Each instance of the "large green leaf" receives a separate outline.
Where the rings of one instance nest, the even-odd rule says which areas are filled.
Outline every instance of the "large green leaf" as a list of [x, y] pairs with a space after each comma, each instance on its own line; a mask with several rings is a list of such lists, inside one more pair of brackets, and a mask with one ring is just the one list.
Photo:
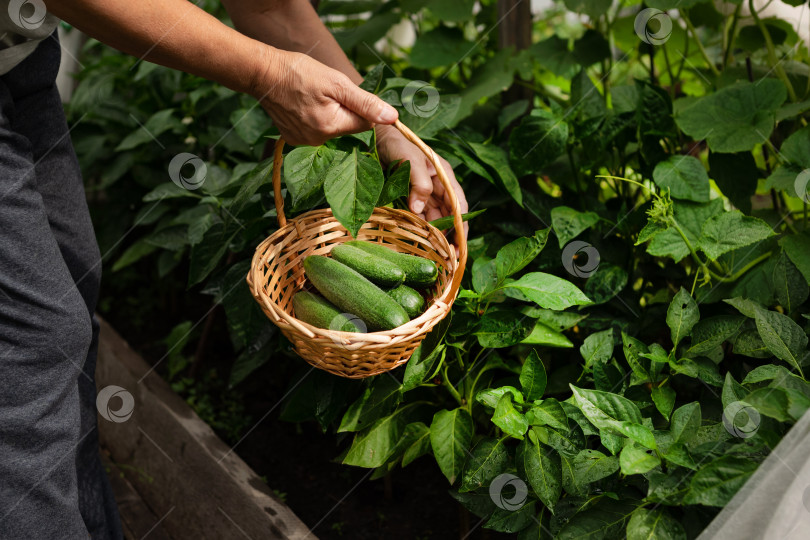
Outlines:
[[633, 512], [627, 527], [626, 534], [627, 540], [687, 540], [686, 532], [680, 522], [672, 517], [664, 510], [660, 508], [649, 509], [640, 508]]
[[594, 212], [581, 212], [566, 206], [555, 206], [551, 211], [552, 227], [558, 238], [558, 242], [561, 249], [571, 240], [587, 229], [599, 222], [599, 215]]
[[537, 513], [535, 501], [530, 501], [516, 510], [500, 508], [496, 508], [482, 528], [488, 529], [504, 533], [519, 533], [537, 520], [535, 514]]
[[559, 401], [553, 398], [548, 398], [533, 406], [526, 414], [527, 419], [531, 425], [540, 426], [547, 426], [567, 432], [569, 429], [567, 416]]
[[596, 271], [587, 281], [585, 285], [585, 295], [595, 304], [604, 304], [616, 296], [626, 287], [629, 277], [626, 271], [615, 264], [605, 263], [600, 265]]
[[715, 260], [725, 253], [743, 247], [753, 244], [774, 235], [773, 231], [769, 225], [760, 219], [744, 215], [738, 209], [730, 212], [725, 212], [708, 220], [703, 226], [700, 242], [700, 248], [710, 258]]
[[592, 367], [594, 363], [601, 363], [609, 361], [613, 353], [614, 346], [613, 331], [610, 327], [609, 329], [594, 333], [586, 337], [579, 349], [582, 356], [585, 361], [585, 367], [588, 368]]
[[472, 142], [467, 143], [478, 158], [492, 168], [495, 172], [497, 179], [500, 180], [502, 186], [519, 205], [523, 206], [523, 196], [519, 182], [516, 176], [510, 165], [508, 155], [506, 151], [498, 146], [490, 144], [483, 144]]
[[704, 354], [714, 349], [737, 333], [745, 320], [745, 317], [736, 315], [720, 315], [699, 321], [694, 327], [692, 331], [692, 336], [691, 345], [686, 354], [695, 355]]
[[505, 287], [518, 290], [531, 300], [544, 308], [558, 310], [562, 310], [574, 305], [587, 305], [592, 303], [590, 299], [575, 286], [568, 281], [552, 275], [540, 272], [526, 274], [516, 281], [510, 283]]
[[805, 302], [810, 294], [810, 288], [801, 273], [787, 255], [783, 249], [777, 258], [772, 272], [775, 296], [779, 303], [785, 308], [788, 313], [792, 313], [801, 305]]
[[480, 441], [472, 450], [467, 458], [464, 468], [461, 487], [459, 491], [463, 492], [472, 491], [490, 484], [494, 478], [505, 471], [509, 460], [509, 455], [505, 445], [506, 438], [499, 439], [485, 438]]
[[559, 455], [550, 449], [526, 438], [518, 447], [516, 457], [516, 462], [519, 474], [528, 481], [534, 492], [546, 507], [553, 510], [562, 493], [562, 475]]
[[641, 414], [637, 406], [631, 401], [619, 395], [601, 391], [578, 388], [570, 384], [570, 386], [574, 394], [574, 399], [578, 407], [593, 425], [602, 430], [607, 430], [627, 437], [639, 443], [648, 448], [655, 449], [656, 445], [652, 432], [642, 424]]
[[698, 202], [709, 202], [709, 178], [705, 169], [702, 164], [697, 158], [687, 155], [670, 156], [667, 160], [658, 163], [653, 172], [653, 181], [663, 190], [668, 190], [672, 198], [683, 199]]
[[409, 444], [405, 449], [402, 456], [402, 467], [405, 467], [419, 457], [428, 453], [431, 451], [430, 442], [430, 430], [423, 422], [415, 422], [406, 426], [406, 431], [409, 427], [413, 435]]
[[349, 231], [352, 236], [356, 237], [361, 226], [368, 220], [381, 193], [384, 182], [383, 172], [379, 164], [373, 157], [358, 153], [356, 148], [350, 153], [338, 154], [333, 163], [326, 173], [324, 188], [325, 195], [336, 219]]
[[401, 384], [392, 377], [375, 378], [372, 385], [351, 405], [342, 418], [337, 432], [358, 431], [367, 427], [379, 418], [388, 413], [401, 401]]
[[[686, 201], [677, 201], [673, 202], [675, 220], [683, 230], [687, 238], [693, 247], [697, 247], [704, 223], [712, 217], [724, 212], [722, 200], [718, 198], [705, 203], [698, 203]], [[651, 255], [672, 258], [678, 262], [690, 254], [689, 249], [681, 236], [675, 229], [670, 227], [653, 235], [647, 250]]]
[[615, 538], [621, 537], [627, 521], [638, 505], [625, 501], [618, 501], [608, 498], [603, 498], [574, 515], [562, 528], [554, 540], [591, 540]]
[[633, 474], [643, 474], [648, 472], [654, 468], [660, 466], [661, 460], [653, 452], [648, 449], [634, 443], [630, 443], [625, 445], [620, 454], [620, 465], [622, 473], [626, 475]]
[[430, 428], [430, 441], [434, 456], [442, 472], [451, 484], [454, 484], [463, 467], [468, 449], [471, 442], [473, 430], [473, 420], [466, 409], [458, 408], [459, 409], [438, 411], [434, 416]]
[[517, 311], [493, 311], [487, 313], [482, 317], [478, 326], [474, 333], [482, 347], [493, 348], [507, 347], [518, 343], [528, 336], [535, 324], [533, 320]]
[[283, 164], [285, 182], [292, 199], [293, 210], [299, 209], [302, 202], [310, 201], [319, 196], [330, 168], [335, 160], [344, 157], [340, 153], [325, 146], [303, 146], [293, 149], [285, 158]]
[[374, 468], [382, 466], [394, 452], [405, 428], [405, 422], [401, 413], [398, 411], [377, 421], [375, 424], [356, 435], [351, 447], [343, 460], [344, 464], [368, 468]]
[[669, 306], [667, 313], [666, 322], [670, 329], [673, 346], [677, 346], [680, 341], [692, 331], [692, 329], [698, 321], [700, 316], [699, 310], [697, 304], [690, 294], [682, 287], [679, 291], [673, 298]]
[[684, 105], [676, 108], [675, 118], [678, 125], [686, 134], [697, 140], [705, 139], [712, 151], [725, 153], [747, 151], [764, 142], [769, 138], [774, 128], [776, 111], [787, 97], [786, 88], [780, 80], [765, 78], [754, 83], [748, 82], [741, 82], [697, 99], [693, 99]]
[[800, 363], [807, 349], [808, 337], [799, 325], [786, 315], [773, 311], [758, 309], [755, 314], [755, 319], [758, 333], [769, 350], [778, 358], [788, 363], [801, 372]]
[[562, 348], [572, 348], [573, 344], [565, 335], [552, 329], [541, 322], [537, 321], [528, 336], [520, 342], [524, 344], [535, 345], [541, 345], [549, 347]]
[[510, 160], [518, 177], [530, 174], [537, 174], [557, 158], [565, 153], [568, 136], [568, 125], [565, 121], [549, 111], [536, 109], [529, 115], [524, 117], [521, 122], [512, 132], [509, 139]]
[[751, 475], [757, 467], [757, 462], [750, 459], [732, 456], [723, 456], [710, 462], [699, 470], [692, 478], [689, 490], [684, 499], [684, 504], [700, 504], [708, 506], [721, 507], [726, 505]]
[[509, 393], [505, 393], [498, 401], [491, 419], [492, 423], [499, 427], [504, 433], [518, 439], [523, 439], [524, 435], [529, 427], [529, 423], [525, 416], [514, 407], [512, 401], [512, 397]]
[[410, 62], [413, 67], [420, 68], [431, 68], [441, 66], [448, 66], [454, 64], [477, 49], [477, 45], [464, 39], [464, 34], [460, 28], [452, 28], [441, 25], [436, 28], [419, 36], [411, 50]]
[[803, 234], [795, 234], [782, 237], [779, 242], [787, 255], [804, 277], [806, 282], [810, 283], [810, 237]]
[[441, 21], [460, 21], [468, 19], [473, 16], [473, 9], [475, 4], [475, 0], [440, 0], [428, 2], [428, 5], [431, 12]]
[[521, 370], [519, 378], [526, 400], [531, 401], [542, 398], [547, 384], [547, 377], [545, 368], [543, 363], [534, 349], [532, 349], [526, 359]]
[[498, 279], [502, 280], [521, 270], [536, 258], [545, 246], [548, 239], [549, 229], [538, 230], [532, 237], [521, 237], [511, 242], [499, 250], [495, 259], [496, 270]]
[[611, 5], [611, 0], [564, 0], [565, 6], [570, 10], [579, 13], [587, 15], [592, 19], [596, 19], [605, 14]]

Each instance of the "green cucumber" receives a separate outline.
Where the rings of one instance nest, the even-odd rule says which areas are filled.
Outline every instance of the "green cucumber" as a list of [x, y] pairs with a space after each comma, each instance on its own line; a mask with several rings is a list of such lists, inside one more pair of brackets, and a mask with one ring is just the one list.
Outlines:
[[343, 311], [357, 316], [367, 324], [369, 330], [389, 330], [407, 323], [409, 319], [404, 309], [381, 289], [356, 271], [334, 259], [318, 255], [306, 257], [303, 264], [306, 275], [321, 294]]
[[408, 315], [411, 319], [415, 318], [422, 314], [425, 305], [425, 301], [421, 294], [412, 288], [405, 285], [401, 285], [393, 289], [387, 291], [387, 294], [397, 301], [398, 304], [403, 307]]
[[422, 257], [400, 253], [380, 244], [363, 241], [354, 240], [343, 244], [361, 249], [366, 252], [393, 263], [400, 267], [405, 273], [405, 284], [410, 286], [421, 287], [429, 286], [435, 283], [438, 275], [438, 269], [434, 262]]
[[374, 256], [361, 249], [342, 244], [334, 247], [331, 252], [332, 258], [350, 267], [371, 281], [383, 287], [398, 287], [405, 279], [405, 272], [395, 263]]
[[349, 318], [334, 305], [322, 297], [306, 291], [299, 291], [293, 297], [292, 301], [295, 317], [300, 320], [319, 328], [349, 332], [363, 332], [362, 327], [358, 328], [357, 324], [355, 323], [356, 319]]

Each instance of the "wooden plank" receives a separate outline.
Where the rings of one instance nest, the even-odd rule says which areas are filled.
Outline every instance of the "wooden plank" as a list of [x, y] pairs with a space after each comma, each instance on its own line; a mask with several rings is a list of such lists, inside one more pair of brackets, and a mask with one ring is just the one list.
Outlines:
[[[99, 417], [99, 435], [103, 447], [109, 450], [112, 458], [124, 471], [130, 483], [160, 521], [160, 526], [173, 538], [244, 538], [276, 540], [317, 540], [305, 525], [285, 504], [278, 500], [262, 479], [237, 456], [146, 363], [105, 321], [101, 320], [97, 374], [97, 385], [100, 390], [114, 384], [134, 397], [134, 408], [130, 417], [123, 420], [109, 415], [116, 422]], [[123, 392], [111, 400], [108, 409], [113, 412], [121, 408]]]

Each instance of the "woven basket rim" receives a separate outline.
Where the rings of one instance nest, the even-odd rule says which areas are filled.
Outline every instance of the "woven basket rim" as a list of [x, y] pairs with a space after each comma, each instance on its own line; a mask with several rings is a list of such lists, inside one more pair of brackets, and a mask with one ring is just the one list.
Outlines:
[[[451, 278], [447, 281], [440, 294], [434, 297], [421, 315], [394, 329], [363, 333], [355, 333], [319, 328], [298, 319], [286, 311], [263, 290], [263, 284], [256, 279], [261, 272], [267, 245], [277, 242], [295, 230], [298, 221], [314, 217], [328, 218], [337, 221], [331, 209], [327, 208], [311, 210], [288, 220], [286, 224], [280, 228], [258, 245], [255, 251], [247, 279], [254, 297], [268, 307], [276, 316], [275, 324], [302, 330], [304, 334], [311, 338], [318, 336], [335, 340], [347, 345], [374, 344], [380, 345], [389, 344], [428, 332], [446, 315], [457, 296], [458, 289], [454, 290], [452, 277], [459, 268], [455, 250], [441, 231], [422, 218], [406, 210], [383, 207], [375, 207], [371, 217], [387, 214], [395, 219], [401, 219], [406, 216], [410, 220], [424, 226], [444, 245], [438, 246], [431, 242], [434, 249], [441, 250], [450, 255], [447, 259], [447, 271]], [[340, 225], [347, 234], [346, 228]]]

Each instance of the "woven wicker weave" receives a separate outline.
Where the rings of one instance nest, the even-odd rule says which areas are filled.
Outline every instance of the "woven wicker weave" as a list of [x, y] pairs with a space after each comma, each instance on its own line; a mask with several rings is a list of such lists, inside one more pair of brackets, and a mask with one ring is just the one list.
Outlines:
[[280, 138], [275, 149], [273, 176], [276, 205], [280, 229], [261, 243], [256, 249], [247, 279], [251, 291], [264, 312], [292, 343], [299, 355], [314, 366], [340, 376], [351, 378], [362, 378], [386, 372], [406, 362], [428, 332], [449, 313], [458, 291], [467, 258], [467, 248], [458, 201], [436, 154], [406, 127], [398, 121], [395, 125], [407, 138], [421, 149], [434, 165], [443, 185], [452, 198], [458, 257], [442, 233], [422, 219], [407, 211], [381, 207], [375, 209], [367, 223], [360, 229], [357, 239], [381, 243], [397, 251], [424, 257], [435, 261], [439, 270], [437, 282], [428, 292], [428, 307], [422, 315], [406, 324], [392, 330], [367, 333], [350, 333], [317, 328], [295, 318], [292, 308], [292, 296], [307, 285], [302, 262], [309, 255], [328, 255], [335, 245], [354, 239], [328, 209], [310, 211], [288, 221], [284, 215], [280, 183], [283, 143]]

